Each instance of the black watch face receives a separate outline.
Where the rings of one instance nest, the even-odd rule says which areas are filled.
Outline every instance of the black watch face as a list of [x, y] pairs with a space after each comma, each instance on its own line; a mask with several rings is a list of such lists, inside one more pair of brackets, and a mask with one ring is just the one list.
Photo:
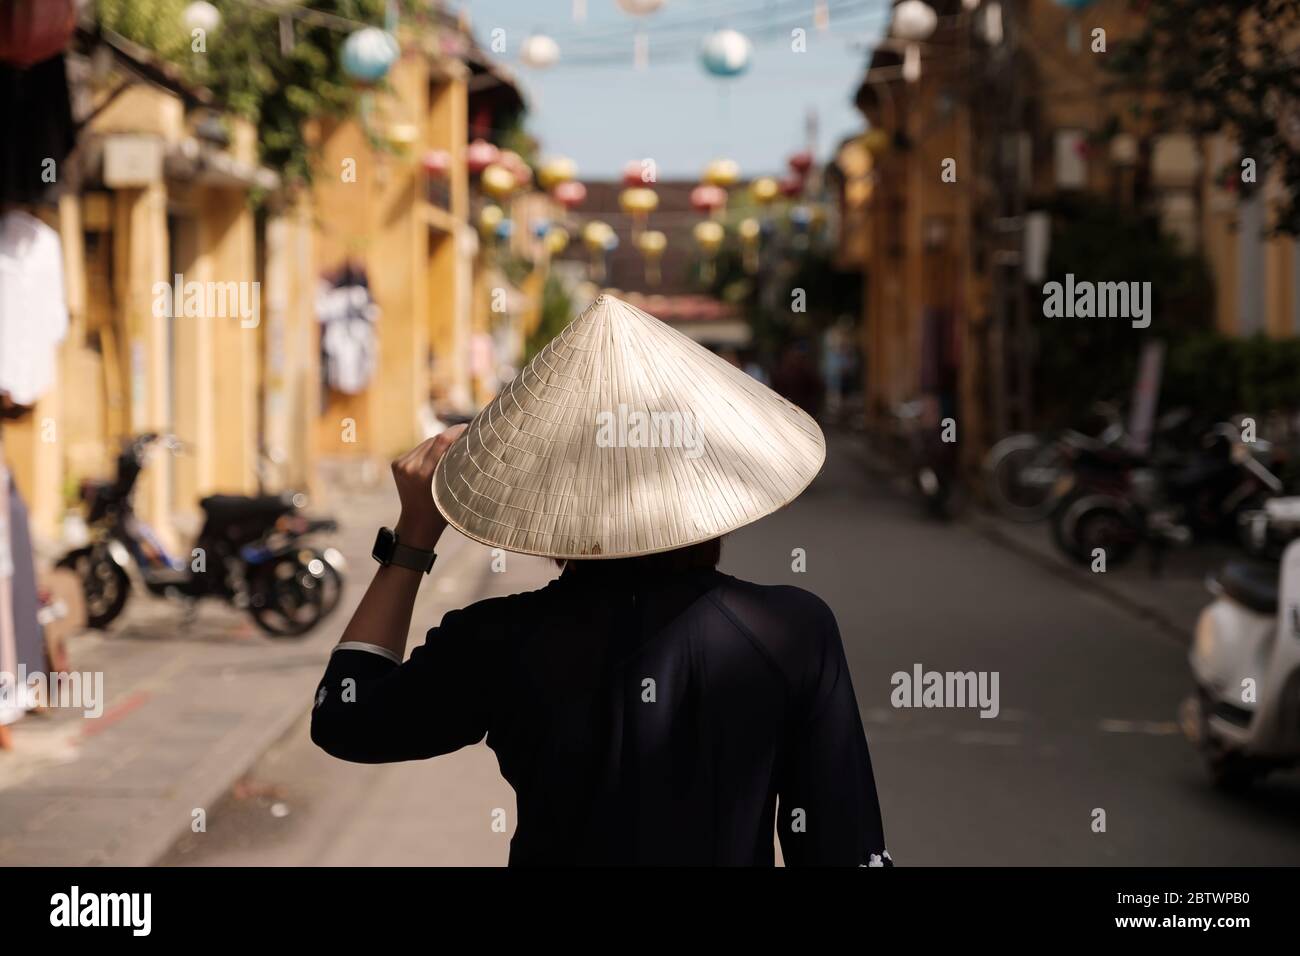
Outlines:
[[382, 564], [390, 564], [396, 543], [396, 535], [392, 530], [386, 527], [381, 527], [378, 532], [375, 544], [372, 553], [373, 557]]

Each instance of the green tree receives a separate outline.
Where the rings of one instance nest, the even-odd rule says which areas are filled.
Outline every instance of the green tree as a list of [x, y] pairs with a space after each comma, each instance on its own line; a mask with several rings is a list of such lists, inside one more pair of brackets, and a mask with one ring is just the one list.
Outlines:
[[1300, 234], [1300, 49], [1295, 41], [1300, 34], [1300, 4], [1293, 0], [1129, 0], [1143, 16], [1144, 26], [1140, 35], [1116, 45], [1110, 66], [1133, 84], [1161, 92], [1161, 104], [1152, 111], [1157, 122], [1171, 128], [1189, 128], [1198, 133], [1229, 132], [1241, 146], [1241, 158], [1256, 160], [1257, 182], [1242, 181], [1241, 167], [1215, 172], [1232, 175], [1236, 186], [1245, 194], [1258, 187], [1269, 171], [1278, 170], [1288, 191], [1279, 208], [1276, 229], [1293, 235]]

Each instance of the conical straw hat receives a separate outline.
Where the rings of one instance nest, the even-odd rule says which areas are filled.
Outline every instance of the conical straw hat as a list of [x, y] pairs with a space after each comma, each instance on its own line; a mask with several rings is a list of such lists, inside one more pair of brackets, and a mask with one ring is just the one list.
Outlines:
[[475, 540], [510, 551], [560, 558], [620, 558], [666, 551], [711, 539], [772, 513], [797, 497], [822, 468], [826, 442], [812, 417], [728, 362], [646, 313], [612, 296], [602, 295], [532, 360], [477, 417], [444, 455], [435, 472], [433, 490], [437, 506], [452, 526]]

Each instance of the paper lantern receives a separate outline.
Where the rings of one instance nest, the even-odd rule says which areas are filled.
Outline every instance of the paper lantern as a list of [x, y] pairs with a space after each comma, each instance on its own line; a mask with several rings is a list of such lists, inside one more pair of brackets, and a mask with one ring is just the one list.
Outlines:
[[929, 38], [936, 30], [938, 19], [935, 10], [922, 0], [903, 0], [894, 8], [890, 32], [898, 38], [908, 42], [921, 42]]
[[533, 174], [529, 166], [518, 153], [510, 150], [502, 150], [499, 156], [498, 163], [511, 173], [515, 181], [516, 188], [523, 188], [531, 182]]
[[889, 135], [885, 130], [878, 128], [867, 130], [860, 139], [862, 143], [873, 156], [879, 156], [888, 150], [890, 143]]
[[554, 65], [560, 59], [560, 49], [554, 38], [541, 34], [533, 34], [524, 40], [520, 48], [520, 60], [525, 66], [535, 69], [546, 69]]
[[574, 209], [585, 201], [587, 194], [586, 188], [582, 183], [575, 180], [562, 182], [555, 186], [551, 192], [552, 197], [567, 209]]
[[605, 254], [611, 249], [617, 246], [617, 236], [608, 224], [599, 220], [592, 220], [585, 224], [581, 233], [582, 242], [589, 252], [589, 275], [595, 281], [603, 280], [605, 273]]
[[483, 169], [480, 182], [483, 191], [497, 199], [503, 199], [516, 189], [517, 183], [513, 174], [501, 164], [493, 164]]
[[443, 178], [447, 176], [450, 170], [451, 158], [448, 151], [440, 149], [427, 150], [422, 157], [422, 167], [429, 176], [436, 178]]
[[79, 5], [71, 0], [33, 0], [25, 3], [13, 2], [0, 3], [0, 61], [23, 68], [29, 67], [56, 55], [65, 48], [76, 27]]
[[707, 253], [716, 252], [720, 247], [725, 237], [725, 232], [721, 224], [710, 220], [697, 223], [693, 230], [693, 236], [698, 246]]
[[759, 246], [763, 231], [760, 223], [757, 219], [750, 217], [741, 221], [736, 229], [742, 243], [742, 254], [743, 264], [747, 272], [756, 273], [759, 268]]
[[221, 22], [221, 15], [217, 8], [205, 0], [197, 0], [187, 6], [182, 13], [182, 21], [187, 31], [203, 30], [205, 34], [211, 33], [217, 30]]
[[543, 162], [538, 172], [539, 183], [545, 190], [550, 190], [559, 184], [574, 179], [577, 174], [577, 168], [573, 161], [566, 157], [553, 157]]
[[706, 71], [715, 76], [722, 77], [731, 77], [739, 75], [747, 70], [751, 62], [753, 49], [750, 40], [744, 35], [735, 30], [723, 29], [707, 35], [701, 49], [701, 62]]
[[556, 256], [564, 252], [570, 242], [570, 234], [563, 228], [557, 226], [549, 230], [545, 235], [544, 244], [547, 251], [551, 256]]
[[726, 202], [726, 191], [717, 186], [705, 184], [695, 187], [691, 192], [689, 197], [692, 208], [701, 212], [711, 213], [723, 207]]
[[640, 187], [622, 190], [619, 197], [619, 204], [623, 211], [635, 216], [645, 216], [657, 208], [659, 200], [655, 191], [647, 188]]
[[470, 173], [476, 175], [480, 173], [490, 165], [497, 162], [500, 156], [500, 152], [496, 146], [482, 139], [477, 139], [470, 143], [466, 150], [466, 164]]
[[552, 225], [548, 219], [542, 218], [535, 221], [532, 228], [532, 232], [535, 239], [540, 240], [544, 240]]
[[375, 27], [366, 27], [352, 32], [344, 42], [341, 53], [342, 68], [349, 77], [360, 83], [370, 84], [381, 80], [389, 71], [400, 54], [400, 48], [392, 34]]
[[750, 183], [750, 193], [754, 200], [761, 205], [765, 205], [771, 202], [779, 195], [780, 187], [775, 179], [768, 177], [761, 177]]
[[664, 233], [656, 230], [646, 230], [637, 238], [636, 243], [645, 260], [645, 272], [647, 284], [658, 285], [661, 280], [660, 261], [667, 245], [667, 239]]
[[739, 166], [735, 161], [728, 159], [718, 159], [709, 163], [704, 172], [703, 181], [707, 184], [727, 188], [733, 185], [738, 181], [740, 174]]
[[643, 175], [644, 168], [641, 160], [633, 160], [625, 164], [622, 175], [622, 182], [624, 186], [631, 187], [640, 187], [646, 185], [646, 181]]
[[782, 178], [779, 185], [781, 193], [784, 197], [791, 198], [797, 196], [802, 193], [804, 186], [804, 180], [800, 176], [791, 175]]
[[645, 16], [657, 12], [664, 4], [665, 0], [617, 0], [618, 7], [625, 13], [632, 16]]
[[479, 230], [485, 234], [493, 234], [497, 227], [504, 219], [504, 212], [498, 205], [488, 204], [483, 207], [479, 215]]
[[794, 172], [800, 176], [806, 175], [813, 165], [814, 158], [811, 152], [807, 150], [802, 150], [791, 155], [788, 160], [789, 168]]
[[497, 225], [494, 232], [495, 236], [498, 240], [504, 241], [509, 240], [513, 233], [513, 224], [512, 220], [503, 218]]

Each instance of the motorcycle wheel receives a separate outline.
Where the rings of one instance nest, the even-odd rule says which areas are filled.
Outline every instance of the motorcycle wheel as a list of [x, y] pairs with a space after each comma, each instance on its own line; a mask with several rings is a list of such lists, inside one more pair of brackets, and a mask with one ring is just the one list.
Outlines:
[[81, 581], [85, 601], [87, 626], [97, 629], [104, 629], [119, 616], [125, 605], [130, 593], [130, 579], [126, 572], [106, 552], [96, 548], [85, 548], [68, 554], [58, 562], [58, 567], [73, 570]]
[[298, 552], [273, 559], [261, 567], [251, 583], [249, 611], [255, 623], [267, 634], [274, 637], [299, 637], [309, 632], [337, 606], [341, 589], [341, 578], [328, 562], [311, 552]]
[[1089, 565], [1093, 559], [1093, 552], [1099, 548], [1103, 550], [1108, 568], [1120, 566], [1132, 556], [1141, 538], [1140, 530], [1129, 517], [1117, 508], [1103, 504], [1081, 505], [1081, 499], [1066, 499], [1053, 517], [1052, 528], [1054, 542], [1063, 554], [1079, 564]]
[[996, 444], [987, 455], [984, 465], [986, 494], [997, 511], [1008, 519], [1028, 523], [1047, 517], [1055, 506], [1058, 481], [1065, 470], [1064, 459], [1054, 443], [1045, 443], [1035, 435], [1014, 435]]

